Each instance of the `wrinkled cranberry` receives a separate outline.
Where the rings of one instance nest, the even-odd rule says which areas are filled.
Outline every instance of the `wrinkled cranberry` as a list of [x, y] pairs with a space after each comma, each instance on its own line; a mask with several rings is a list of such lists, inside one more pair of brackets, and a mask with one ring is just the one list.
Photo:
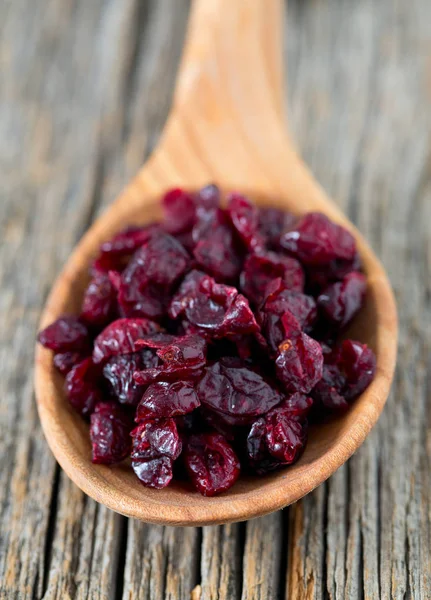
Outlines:
[[124, 318], [118, 319], [107, 326], [95, 340], [93, 354], [93, 359], [96, 364], [107, 360], [112, 356], [131, 353], [137, 351], [136, 341], [147, 335], [160, 331], [160, 326], [153, 322], [147, 319], [139, 319], [141, 318], [131, 319]]
[[313, 406], [313, 399], [302, 394], [298, 393], [293, 393], [285, 398], [282, 402], [277, 408], [283, 409], [284, 412], [289, 414], [293, 418], [303, 421], [307, 417], [311, 410]]
[[357, 250], [353, 258], [349, 260], [336, 259], [327, 264], [315, 266], [312, 265], [307, 268], [307, 286], [315, 293], [319, 293], [330, 284], [343, 279], [348, 274], [353, 271], [359, 271], [361, 268], [361, 261]]
[[111, 277], [105, 273], [96, 273], [93, 277], [84, 294], [84, 298], [80, 315], [81, 319], [90, 325], [100, 327], [107, 325], [111, 321], [115, 319], [117, 315], [117, 291], [111, 281]]
[[366, 279], [364, 275], [358, 272], [352, 272], [344, 277], [342, 281], [331, 284], [320, 294], [317, 300], [318, 305], [325, 318], [339, 327], [344, 327], [349, 323], [361, 307], [364, 301], [366, 290]]
[[167, 379], [187, 378], [197, 376], [206, 362], [206, 342], [204, 338], [196, 335], [188, 335], [181, 337], [169, 336], [165, 334], [162, 336], [153, 336], [147, 337], [139, 341], [138, 347], [147, 347], [157, 349], [157, 356], [162, 360], [162, 365], [158, 367], [137, 371], [134, 376], [136, 382], [142, 385], [148, 384], [158, 378]]
[[103, 243], [100, 248], [100, 253], [97, 259], [94, 261], [92, 269], [93, 273], [102, 272], [106, 273], [111, 270], [118, 271], [122, 271], [126, 265], [131, 255], [145, 242], [152, 231], [160, 230], [159, 224], [151, 224], [144, 227], [130, 227], [120, 232], [111, 239]]
[[323, 365], [323, 355], [319, 343], [303, 333], [286, 340], [279, 347], [279, 351], [276, 360], [276, 367], [277, 377], [283, 385], [287, 392], [300, 392], [306, 394], [310, 392], [311, 390], [322, 377]]
[[234, 362], [226, 359], [222, 360], [205, 369], [205, 374], [197, 386], [196, 390], [201, 403], [211, 409], [234, 416], [255, 416], [265, 413], [281, 401], [281, 394], [264, 380], [261, 375], [244, 366], [241, 360]]
[[173, 417], [189, 413], [201, 405], [192, 382], [178, 381], [171, 383], [161, 381], [154, 383], [147, 388], [137, 408], [135, 420], [138, 421], [149, 418]]
[[256, 305], [260, 304], [264, 300], [268, 284], [276, 278], [280, 278], [286, 288], [293, 291], [302, 292], [304, 287], [304, 272], [299, 262], [295, 259], [277, 254], [273, 252], [268, 252], [257, 255], [255, 254], [249, 256], [244, 264], [244, 268], [240, 276], [240, 281], [241, 289], [248, 299]]
[[162, 202], [164, 213], [164, 227], [167, 232], [173, 235], [181, 234], [189, 230], [193, 227], [196, 217], [196, 205], [192, 194], [180, 188], [174, 188], [166, 193], [163, 198]]
[[[325, 364], [323, 367], [322, 377], [311, 392], [312, 397], [326, 410], [333, 412], [343, 412], [349, 407], [348, 403], [342, 394], [345, 387], [345, 379], [337, 365]], [[319, 407], [317, 404], [317, 410]]]
[[291, 228], [297, 220], [295, 216], [280, 209], [268, 207], [270, 208], [258, 208], [259, 217], [258, 215], [258, 231], [265, 240], [267, 248], [271, 250], [278, 250], [280, 247], [280, 237], [283, 231]]
[[210, 235], [201, 238], [197, 243], [193, 251], [193, 255], [199, 266], [218, 281], [233, 281], [238, 277], [242, 267], [242, 259], [236, 248], [232, 231], [228, 226], [220, 225], [211, 231]]
[[185, 464], [191, 480], [198, 491], [205, 496], [213, 496], [227, 490], [234, 484], [238, 477], [240, 472], [240, 466], [239, 461], [234, 451], [222, 435], [215, 433], [203, 433], [190, 436], [185, 446], [184, 453]]
[[133, 439], [131, 457], [134, 460], [146, 460], [162, 456], [166, 456], [174, 460], [180, 455], [182, 448], [181, 442], [174, 419], [170, 418], [164, 419], [149, 419], [140, 423], [131, 433]]
[[134, 379], [134, 373], [138, 370], [157, 367], [160, 361], [155, 352], [149, 349], [133, 353], [113, 356], [107, 361], [103, 368], [103, 375], [109, 382], [116, 397], [120, 403], [136, 406], [142, 396], [142, 387], [137, 384]]
[[86, 358], [72, 368], [66, 376], [65, 385], [66, 393], [69, 401], [76, 411], [85, 416], [90, 415], [93, 411], [96, 404], [103, 400], [103, 392], [100, 379], [100, 369], [93, 362], [92, 358]]
[[129, 455], [131, 447], [131, 439], [129, 434], [131, 422], [129, 417], [125, 411], [119, 406], [113, 403], [107, 402], [101, 402], [96, 405], [95, 409], [90, 418], [90, 435], [92, 446], [92, 462], [102, 464], [113, 464], [121, 461]]
[[232, 193], [229, 198], [227, 211], [233, 226], [247, 249], [254, 252], [263, 249], [265, 241], [259, 232], [259, 215], [257, 207], [250, 202], [245, 196], [237, 193]]
[[369, 385], [374, 378], [376, 367], [376, 358], [374, 352], [364, 344], [348, 339], [350, 340], [344, 340], [336, 353], [336, 362], [346, 379], [346, 383], [343, 394], [349, 402], [361, 394]]
[[141, 461], [132, 461], [132, 468], [139, 480], [147, 487], [158, 489], [162, 489], [168, 485], [172, 479], [173, 475], [173, 460], [166, 456], [162, 456], [153, 459]]
[[38, 333], [38, 341], [45, 347], [55, 352], [82, 351], [86, 351], [90, 344], [90, 340], [88, 331], [85, 325], [75, 316], [65, 316], [58, 319], [43, 330]]
[[304, 215], [293, 227], [282, 234], [280, 242], [283, 248], [306, 265], [325, 265], [336, 259], [346, 260], [352, 260], [356, 253], [356, 245], [353, 236], [341, 226], [331, 221], [324, 214], [313, 212]]
[[156, 319], [162, 317], [165, 313], [169, 294], [172, 287], [188, 268], [190, 259], [186, 250], [175, 238], [166, 233], [159, 232], [149, 236], [147, 240], [133, 256], [128, 266], [123, 273], [118, 298], [121, 310], [125, 316], [141, 316]]
[[61, 374], [65, 376], [71, 369], [86, 358], [85, 354], [78, 352], [65, 352], [56, 354], [53, 359], [54, 365]]

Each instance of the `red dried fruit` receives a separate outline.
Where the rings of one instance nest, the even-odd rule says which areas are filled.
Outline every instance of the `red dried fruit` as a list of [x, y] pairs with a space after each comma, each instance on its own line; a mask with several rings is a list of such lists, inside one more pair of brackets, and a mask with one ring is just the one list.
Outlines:
[[134, 379], [134, 373], [138, 370], [157, 367], [160, 361], [155, 352], [149, 349], [138, 352], [114, 356], [107, 361], [103, 368], [103, 375], [108, 380], [117, 399], [120, 403], [135, 406], [137, 405], [142, 396], [142, 387], [137, 384]]
[[135, 419], [137, 421], [150, 418], [164, 418], [184, 415], [191, 412], [200, 406], [200, 402], [192, 383], [187, 381], [178, 381], [171, 383], [161, 381], [154, 383], [147, 388], [137, 408]]
[[335, 355], [336, 364], [338, 365], [346, 380], [346, 384], [343, 390], [343, 394], [349, 402], [361, 394], [369, 385], [374, 378], [376, 367], [376, 358], [374, 352], [365, 344], [349, 339], [343, 341]]
[[177, 459], [180, 454], [182, 449], [182, 445], [174, 419], [170, 418], [164, 419], [149, 419], [140, 423], [130, 434], [133, 439], [131, 457], [134, 460], [146, 460], [166, 456], [173, 460]]
[[248, 257], [244, 264], [244, 268], [240, 276], [240, 283], [241, 289], [248, 299], [256, 305], [259, 305], [265, 298], [268, 284], [276, 278], [280, 278], [285, 288], [292, 291], [302, 292], [304, 287], [304, 272], [299, 262], [293, 258], [280, 255], [273, 252], [268, 252], [259, 254], [253, 254]]
[[232, 193], [229, 198], [227, 212], [231, 220], [232, 224], [246, 248], [250, 251], [255, 252], [264, 248], [265, 242], [264, 238], [259, 234], [259, 213], [257, 207], [250, 202], [245, 196], [237, 193]]
[[157, 379], [177, 379], [192, 378], [199, 375], [203, 366], [206, 364], [206, 341], [202, 337], [195, 335], [188, 335], [181, 337], [170, 336], [166, 335], [153, 336], [147, 337], [139, 341], [138, 347], [147, 347], [157, 349], [157, 356], [162, 360], [162, 365], [158, 367], [137, 371], [134, 376], [136, 382], [141, 385], [146, 385]]
[[43, 330], [38, 333], [38, 341], [45, 347], [57, 353], [61, 352], [76, 351], [80, 352], [88, 349], [90, 345], [90, 339], [88, 331], [85, 325], [75, 316], [62, 316]]
[[283, 409], [284, 412], [289, 414], [291, 417], [302, 421], [305, 420], [313, 406], [313, 399], [302, 394], [298, 393], [293, 393], [285, 398], [281, 404], [277, 408]]
[[318, 409], [319, 407], [319, 403], [324, 412], [328, 411], [333, 412], [343, 412], [348, 408], [349, 404], [343, 396], [342, 393], [345, 387], [345, 379], [337, 365], [325, 364], [323, 368], [322, 378], [316, 385], [311, 392], [312, 397], [316, 400]]
[[168, 191], [163, 197], [162, 202], [164, 213], [164, 221], [163, 225], [165, 230], [172, 235], [177, 235], [191, 230], [196, 220], [196, 206], [194, 198], [192, 194], [180, 188], [175, 188]]
[[106, 361], [112, 356], [131, 353], [137, 351], [136, 341], [146, 336], [160, 331], [160, 326], [152, 321], [142, 318], [130, 319], [125, 318], [118, 319], [106, 327], [99, 336], [95, 339], [93, 353], [93, 359], [95, 363]]
[[322, 377], [323, 365], [323, 355], [319, 343], [303, 333], [286, 340], [279, 346], [279, 351], [276, 360], [276, 368], [277, 376], [287, 392], [300, 392], [306, 394], [310, 392], [311, 390]]
[[334, 324], [341, 328], [347, 325], [352, 319], [362, 306], [365, 298], [366, 288], [366, 279], [364, 275], [358, 272], [352, 272], [345, 276], [341, 282], [337, 282], [330, 285], [321, 293], [317, 299], [318, 306], [325, 318]]
[[188, 269], [190, 260], [187, 252], [181, 244], [169, 234], [160, 232], [150, 236], [133, 257], [122, 275], [118, 298], [121, 309], [125, 316], [141, 316], [156, 319], [161, 317], [165, 314], [169, 295], [173, 286]]
[[343, 227], [331, 221], [323, 213], [311, 212], [304, 215], [293, 227], [282, 234], [280, 241], [282, 247], [306, 265], [325, 265], [335, 260], [352, 260], [356, 254], [356, 245], [353, 236]]
[[193, 255], [196, 260], [198, 265], [217, 280], [230, 282], [234, 280], [238, 277], [242, 267], [242, 258], [240, 254], [236, 249], [232, 231], [228, 226], [220, 225], [211, 231], [210, 235], [201, 238], [197, 243], [193, 251]]
[[152, 231], [159, 231], [161, 227], [157, 224], [150, 224], [144, 227], [130, 227], [120, 232], [111, 239], [101, 244], [99, 257], [94, 262], [92, 268], [93, 273], [102, 272], [106, 273], [111, 270], [116, 271], [122, 271], [127, 264], [130, 257], [148, 238]]
[[276, 208], [267, 207], [269, 208], [258, 208], [258, 230], [261, 236], [264, 238], [267, 248], [271, 250], [276, 250], [280, 249], [280, 237], [283, 231], [291, 228], [298, 219], [292, 214]]
[[105, 273], [96, 273], [93, 277], [84, 294], [84, 298], [82, 306], [80, 318], [91, 326], [101, 327], [106, 325], [111, 321], [115, 319], [117, 315], [117, 291], [111, 281], [111, 277]]
[[100, 379], [100, 369], [95, 365], [90, 357], [85, 359], [73, 367], [66, 376], [65, 385], [66, 394], [70, 403], [77, 412], [84, 416], [90, 415], [93, 411], [97, 403], [103, 400], [103, 392]]
[[185, 446], [184, 453], [185, 464], [191, 480], [198, 491], [205, 496], [213, 496], [227, 490], [234, 484], [238, 477], [240, 472], [240, 466], [239, 461], [234, 451], [222, 435], [215, 433], [203, 433], [190, 436]]
[[55, 354], [53, 361], [54, 365], [61, 374], [65, 376], [71, 369], [86, 358], [85, 354], [78, 352], [66, 352], [62, 353]]
[[352, 271], [360, 271], [361, 267], [361, 261], [359, 255], [356, 250], [354, 258], [349, 260], [336, 259], [325, 265], [312, 266], [312, 265], [307, 268], [307, 285], [314, 293], [318, 293], [332, 283], [339, 281]]
[[92, 446], [92, 462], [100, 464], [113, 464], [121, 461], [129, 455], [131, 447], [130, 429], [131, 421], [129, 416], [122, 408], [115, 404], [110, 402], [101, 402], [96, 405], [95, 409], [90, 418], [90, 435]]
[[131, 465], [136, 475], [145, 486], [150, 488], [161, 489], [167, 486], [173, 478], [173, 461], [169, 457], [163, 456], [144, 461], [132, 461]]
[[205, 369], [205, 374], [198, 384], [196, 389], [200, 402], [211, 409], [228, 415], [248, 417], [255, 416], [265, 413], [280, 402], [282, 398], [280, 393], [264, 380], [262, 376], [246, 367], [240, 359], [222, 359], [222, 360]]

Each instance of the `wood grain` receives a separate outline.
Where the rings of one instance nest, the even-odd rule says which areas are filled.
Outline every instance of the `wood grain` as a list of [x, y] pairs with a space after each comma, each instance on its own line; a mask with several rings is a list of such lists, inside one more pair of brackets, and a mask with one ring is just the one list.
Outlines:
[[[32, 393], [32, 344], [40, 309], [52, 281], [87, 225], [115, 196], [154, 146], [167, 113], [186, 18], [187, 2], [40, 0], [2, 0], [0, 7], [0, 174], [0, 434], [0, 598], [66, 598], [59, 591], [75, 592], [75, 598], [131, 598], [120, 590], [133, 589], [137, 599], [149, 593], [136, 587], [131, 574], [143, 571], [142, 556], [130, 542], [134, 522], [113, 515], [84, 496], [57, 471], [40, 431]], [[289, 34], [288, 38], [290, 126], [304, 156], [320, 182], [367, 236], [388, 270], [396, 292], [400, 316], [400, 365], [395, 385], [380, 422], [359, 451], [327, 484], [290, 509], [288, 541], [282, 533], [290, 565], [295, 551], [296, 579], [288, 568], [281, 582], [287, 581], [285, 598], [426, 598], [430, 597], [431, 492], [430, 333], [431, 196], [430, 173], [430, 6], [427, 0], [364, 2], [289, 0]], [[202, 565], [220, 564], [230, 584], [229, 592], [220, 584], [219, 598], [236, 599], [242, 596], [243, 551], [249, 525], [207, 528], [225, 542], [222, 556], [211, 537], [195, 552]], [[202, 566], [200, 580], [202, 593], [215, 576]], [[167, 552], [160, 537], [152, 552]], [[177, 576], [197, 589], [188, 572]], [[269, 535], [262, 544], [264, 554], [272, 549]], [[106, 574], [99, 579], [84, 580], [101, 569]], [[235, 538], [229, 527], [246, 529]], [[275, 598], [261, 585], [262, 597]], [[75, 558], [87, 555], [90, 567]]]

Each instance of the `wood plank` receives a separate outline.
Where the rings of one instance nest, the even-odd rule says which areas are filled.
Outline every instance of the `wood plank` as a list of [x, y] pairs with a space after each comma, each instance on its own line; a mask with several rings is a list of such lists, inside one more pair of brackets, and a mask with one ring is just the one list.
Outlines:
[[239, 598], [241, 593], [241, 574], [242, 568], [241, 559], [243, 550], [242, 543], [242, 532], [246, 526], [242, 524], [229, 524], [231, 525], [206, 527], [202, 528], [201, 588], [199, 598], [203, 600], [234, 599]]

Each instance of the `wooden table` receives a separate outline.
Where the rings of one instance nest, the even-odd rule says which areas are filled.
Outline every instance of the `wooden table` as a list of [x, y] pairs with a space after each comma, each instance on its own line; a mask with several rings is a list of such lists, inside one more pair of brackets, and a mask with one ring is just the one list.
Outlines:
[[137, 170], [156, 143], [168, 110], [188, 13], [187, 0], [0, 0], [0, 353], [0, 420], [1, 424], [0, 483], [0, 597], [10, 599], [189, 599], [227, 599], [320, 599], [431, 598], [431, 308], [431, 107], [431, 3], [427, 0], [357, 0], [289, 0], [289, 27], [285, 52], [289, 62], [289, 121], [302, 152], [319, 180], [366, 235], [388, 269], [398, 301], [401, 329], [398, 370], [391, 396], [380, 422], [358, 453], [324, 485], [289, 509], [248, 523], [197, 529], [179, 529], [151, 526], [123, 518], [86, 497], [59, 469], [48, 449], [38, 422], [32, 383], [33, 342], [41, 308], [51, 284], [81, 234]]

